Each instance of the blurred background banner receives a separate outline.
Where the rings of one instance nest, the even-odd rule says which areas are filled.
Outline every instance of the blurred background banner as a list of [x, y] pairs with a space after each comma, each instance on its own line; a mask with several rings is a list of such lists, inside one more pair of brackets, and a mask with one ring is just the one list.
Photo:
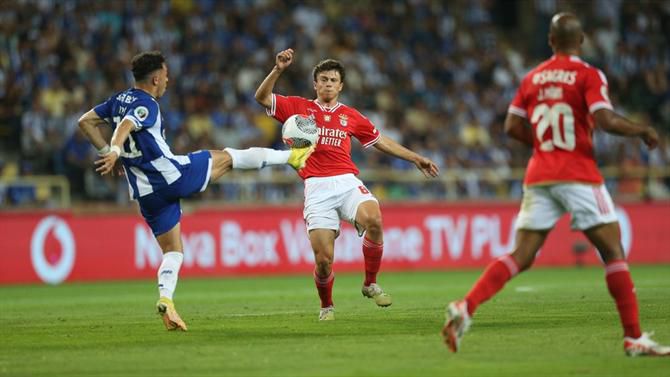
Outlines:
[[[65, 211], [57, 213], [31, 212], [16, 214], [0, 213], [0, 236], [6, 251], [0, 269], [0, 284], [44, 282], [54, 284], [70, 281], [152, 278], [161, 260], [161, 253], [151, 233], [139, 216], [127, 214], [109, 215], [78, 215]], [[219, 276], [300, 273], [308, 276], [313, 268], [313, 256], [306, 236], [299, 206], [249, 209], [199, 210], [185, 215], [183, 225], [185, 256], [180, 276]], [[384, 270], [419, 270], [481, 267], [512, 248], [513, 223], [519, 206], [515, 204], [461, 204], [425, 203], [420, 205], [387, 205], [383, 207], [385, 215], [385, 241]], [[622, 232], [622, 240], [631, 263], [670, 263], [668, 224], [656, 220], [670, 217], [670, 203], [658, 204], [639, 203], [623, 205], [617, 209]], [[536, 265], [567, 266], [600, 263], [580, 233], [570, 232], [568, 218], [563, 218], [549, 237], [538, 258]], [[346, 225], [336, 243], [336, 272], [363, 272], [361, 241], [352, 227]]]
[[[521, 0], [489, 1], [276, 1], [146, 0], [86, 1], [24, 0], [0, 2], [0, 208], [67, 208], [98, 201], [132, 209], [123, 177], [98, 177], [91, 168], [96, 153], [78, 131], [77, 118], [92, 107], [133, 84], [129, 68], [131, 57], [142, 50], [159, 49], [166, 55], [171, 81], [160, 103], [168, 141], [176, 155], [199, 149], [245, 148], [251, 146], [283, 148], [277, 123], [254, 101], [255, 90], [274, 63], [275, 53], [291, 46], [296, 51], [295, 62], [277, 83], [277, 93], [313, 97], [311, 69], [318, 61], [329, 57], [341, 60], [348, 71], [341, 102], [356, 107], [387, 136], [434, 160], [444, 173], [439, 185], [426, 187], [417, 176], [413, 182], [396, 178], [415, 169], [412, 164], [354, 146], [352, 155], [366, 182], [381, 171], [391, 178], [375, 180], [373, 190], [381, 200], [447, 200], [518, 199], [529, 149], [505, 136], [502, 126], [508, 105], [527, 70], [552, 55], [547, 42], [548, 23], [556, 11], [574, 11], [581, 19], [586, 35], [582, 53], [583, 60], [603, 70], [609, 81], [611, 100], [616, 110], [632, 119], [657, 126], [662, 138], [658, 149], [649, 151], [638, 142], [594, 131], [595, 156], [606, 175], [608, 189], [617, 201], [621, 198], [667, 200], [670, 196], [670, 49], [670, 1], [595, 0], [591, 1]], [[291, 170], [278, 169], [240, 178], [228, 177], [196, 198], [198, 203], [217, 201], [235, 202], [300, 203], [300, 181]]]

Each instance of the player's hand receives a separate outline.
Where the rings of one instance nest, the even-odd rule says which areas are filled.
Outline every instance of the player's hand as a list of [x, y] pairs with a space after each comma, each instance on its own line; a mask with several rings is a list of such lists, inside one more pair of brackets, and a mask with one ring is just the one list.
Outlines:
[[657, 146], [659, 141], [659, 137], [657, 131], [652, 127], [648, 126], [645, 131], [641, 136], [643, 142], [647, 145], [649, 149], [653, 149]]
[[110, 152], [103, 156], [99, 159], [94, 162], [97, 166], [96, 171], [100, 173], [103, 176], [113, 171], [115, 164], [119, 157], [117, 153], [113, 152]]
[[281, 71], [282, 71], [288, 67], [292, 62], [294, 53], [293, 49], [289, 48], [280, 52], [276, 55], [276, 67]]
[[439, 169], [437, 165], [431, 160], [420, 155], [414, 162], [418, 169], [423, 173], [425, 177], [429, 178], [433, 177], [437, 177], [439, 173]]

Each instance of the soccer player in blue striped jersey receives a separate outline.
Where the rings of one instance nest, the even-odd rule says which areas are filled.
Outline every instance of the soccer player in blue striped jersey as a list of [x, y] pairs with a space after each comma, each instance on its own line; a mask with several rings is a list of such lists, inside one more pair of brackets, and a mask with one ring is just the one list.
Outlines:
[[[209, 182], [218, 179], [232, 169], [259, 169], [268, 165], [289, 164], [297, 170], [303, 168], [314, 147], [282, 151], [264, 148], [205, 150], [183, 155], [174, 155], [166, 143], [158, 99], [164, 94], [168, 81], [168, 68], [163, 55], [157, 51], [139, 53], [132, 61], [132, 71], [135, 81], [134, 87], [115, 94], [83, 115], [79, 120], [79, 126], [91, 143], [96, 147], [101, 158], [96, 161], [96, 171], [103, 175], [122, 169], [126, 177], [131, 197], [138, 202], [142, 215], [152, 230], [163, 252], [163, 260], [158, 271], [159, 300], [156, 306], [168, 330], [188, 329], [176, 311], [172, 300], [183, 258], [183, 247], [180, 231], [180, 199], [205, 190]], [[110, 145], [104, 138], [98, 127], [109, 123], [114, 129]], [[119, 159], [122, 167], [115, 166]]]

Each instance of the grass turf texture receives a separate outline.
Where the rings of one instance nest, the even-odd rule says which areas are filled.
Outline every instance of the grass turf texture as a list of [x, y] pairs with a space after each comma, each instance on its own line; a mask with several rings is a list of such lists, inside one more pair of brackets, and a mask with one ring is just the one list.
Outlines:
[[[393, 295], [394, 303], [390, 308], [379, 308], [359, 293], [362, 276], [340, 274], [336, 277], [334, 295], [337, 310], [335, 322], [318, 322], [318, 298], [311, 276], [209, 279], [181, 279], [176, 296], [177, 309], [190, 328], [188, 333], [167, 332], [153, 310], [157, 292], [153, 281], [70, 284], [55, 287], [43, 286], [0, 287], [0, 376], [162, 375], [205, 375], [366, 376], [427, 375], [458, 376], [479, 375], [514, 376], [562, 375], [585, 376], [668, 376], [670, 358], [625, 358], [618, 316], [606, 288], [602, 268], [579, 269], [536, 269], [522, 274], [509, 283], [500, 294], [480, 308], [458, 354], [449, 353], [438, 335], [444, 320], [444, 307], [449, 301], [464, 295], [479, 274], [480, 270], [381, 274], [380, 283]], [[656, 329], [656, 339], [670, 344], [670, 266], [632, 266], [637, 289], [643, 329]]]

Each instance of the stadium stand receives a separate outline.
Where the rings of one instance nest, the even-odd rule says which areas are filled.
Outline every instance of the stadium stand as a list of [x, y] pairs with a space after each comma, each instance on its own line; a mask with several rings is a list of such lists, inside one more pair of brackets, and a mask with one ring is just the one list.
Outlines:
[[[4, 207], [53, 207], [70, 205], [60, 192], [69, 190], [74, 203], [93, 201], [128, 204], [123, 179], [97, 177], [91, 166], [96, 154], [80, 135], [75, 122], [82, 113], [114, 91], [133, 85], [127, 68], [130, 57], [140, 50], [159, 49], [168, 56], [171, 79], [166, 95], [161, 101], [170, 143], [176, 153], [205, 148], [264, 146], [281, 147], [277, 124], [254, 101], [253, 95], [276, 51], [292, 46], [297, 52], [297, 63], [278, 84], [278, 92], [312, 95], [310, 66], [326, 56], [343, 60], [348, 70], [342, 101], [359, 107], [385, 134], [435, 160], [444, 172], [439, 182], [420, 183], [407, 163], [357, 148], [353, 157], [378, 196], [386, 200], [519, 198], [522, 173], [530, 151], [503, 135], [502, 124], [507, 107], [521, 78], [528, 69], [551, 54], [545, 38], [549, 17], [558, 10], [578, 10], [587, 33], [583, 57], [608, 75], [614, 108], [634, 119], [654, 124], [663, 136], [660, 147], [653, 151], [598, 132], [595, 147], [612, 193], [619, 197], [668, 198], [670, 190], [670, 85], [670, 7], [667, 2], [606, 0], [587, 2], [546, 0], [524, 1], [453, 1], [331, 2], [175, 0], [169, 1], [0, 1], [0, 203]], [[200, 198], [210, 200], [283, 202], [300, 199], [300, 182], [289, 170], [269, 170], [251, 175], [236, 174]]]

